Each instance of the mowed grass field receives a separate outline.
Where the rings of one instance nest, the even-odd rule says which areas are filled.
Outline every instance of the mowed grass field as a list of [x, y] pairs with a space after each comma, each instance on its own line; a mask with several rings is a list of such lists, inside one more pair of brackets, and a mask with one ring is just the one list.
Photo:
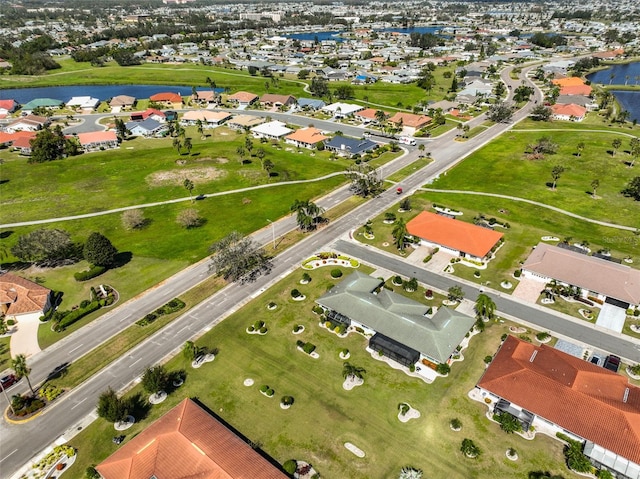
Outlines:
[[[640, 175], [640, 164], [633, 168], [626, 166], [632, 157], [627, 153], [630, 138], [619, 133], [628, 133], [628, 130], [612, 129], [608, 132], [579, 131], [573, 126], [566, 131], [548, 131], [538, 132], [522, 130], [515, 130], [508, 132], [476, 152], [433, 183], [431, 187], [446, 190], [464, 190], [496, 193], [529, 199], [553, 206], [590, 218], [633, 227], [640, 225], [640, 205], [631, 199], [623, 197], [620, 192], [633, 177]], [[557, 153], [545, 156], [542, 160], [527, 160], [524, 153], [528, 145], [543, 137], [548, 137], [559, 146]], [[553, 180], [551, 170], [556, 165], [566, 168], [560, 177], [555, 190], [549, 187]], [[621, 138], [623, 145], [615, 156], [611, 154], [612, 148], [611, 144], [614, 138]], [[594, 179], [598, 179], [597, 198], [593, 199], [591, 183]], [[584, 143], [585, 147], [578, 157], [578, 143]], [[553, 126], [563, 128], [566, 122], [555, 122]], [[537, 123], [528, 123], [529, 127], [539, 127]]]
[[[486, 331], [472, 339], [470, 347], [464, 351], [465, 361], [453, 364], [451, 375], [429, 384], [393, 369], [364, 351], [367, 340], [356, 333], [342, 339], [318, 325], [318, 317], [311, 312], [313, 301], [339, 280], [331, 279], [329, 267], [310, 271], [312, 283], [300, 286], [301, 270], [295, 272], [197, 340], [198, 345], [220, 348], [216, 360], [195, 371], [180, 354], [165, 365], [171, 371], [183, 369], [187, 374], [185, 385], [171, 394], [164, 403], [151, 407], [146, 418], [125, 433], [128, 440], [185, 397], [197, 398], [212, 410], [280, 463], [292, 458], [309, 461], [325, 478], [384, 479], [396, 477], [401, 467], [408, 465], [420, 468], [433, 478], [526, 478], [529, 471], [542, 470], [565, 474], [561, 444], [542, 435], [530, 441], [503, 432], [485, 417], [486, 407], [468, 398], [467, 394], [475, 385], [484, 370], [483, 358], [494, 353], [509, 323], [490, 323]], [[115, 433], [112, 424], [99, 419], [69, 442], [78, 449], [78, 461], [68, 472], [70, 478], [82, 478], [87, 466], [98, 463], [118, 448], [110, 441]], [[338, 356], [341, 348], [349, 348], [351, 355], [349, 362], [366, 369], [364, 385], [347, 392], [342, 387], [342, 361]], [[403, 424], [397, 418], [399, 402], [407, 402], [420, 411], [422, 417]], [[482, 455], [474, 460], [464, 458], [459, 449], [463, 438], [471, 438], [482, 450]], [[248, 335], [245, 329], [257, 319], [264, 320], [269, 330], [266, 336]], [[318, 360], [296, 350], [297, 338], [317, 345]], [[365, 458], [358, 459], [343, 446], [350, 441], [366, 452]], [[296, 401], [290, 410], [281, 410], [279, 402], [283, 395], [292, 395]], [[521, 458], [515, 463], [504, 457], [507, 447], [514, 447]], [[292, 288], [297, 288], [308, 298], [296, 303], [289, 297]], [[463, 425], [462, 432], [450, 431], [449, 420], [459, 418]], [[258, 389], [265, 384], [276, 390], [273, 398], [264, 397]], [[291, 334], [295, 324], [302, 324], [306, 330], [300, 335]], [[147, 396], [137, 385], [129, 394]], [[270, 300], [279, 306], [274, 312], [265, 308]], [[242, 382], [249, 377], [255, 384], [247, 388]], [[343, 268], [345, 276], [352, 270]]]

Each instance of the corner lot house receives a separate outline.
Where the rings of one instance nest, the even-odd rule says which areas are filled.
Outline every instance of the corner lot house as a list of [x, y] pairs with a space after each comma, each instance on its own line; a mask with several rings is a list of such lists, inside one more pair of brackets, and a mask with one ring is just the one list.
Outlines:
[[595, 466], [613, 472], [617, 478], [640, 479], [640, 388], [630, 384], [626, 378], [606, 369], [543, 344], [539, 347], [509, 335], [476, 386], [482, 397], [491, 399], [493, 412], [505, 412], [515, 416], [526, 431], [532, 426], [563, 433], [584, 443], [584, 453]]
[[424, 115], [419, 115], [408, 113], [398, 112], [390, 118], [388, 121], [399, 127], [403, 127], [403, 134], [413, 135], [418, 130], [425, 127], [431, 123], [432, 119], [431, 117]]
[[118, 139], [116, 133], [113, 131], [96, 131], [98, 132], [79, 133], [77, 136], [79, 142], [85, 152], [109, 149], [113, 149], [118, 147]]
[[184, 479], [188, 478], [209, 479], [286, 479], [288, 476], [282, 472], [240, 438], [191, 399], [185, 399], [124, 445], [96, 467], [103, 479]]
[[341, 156], [350, 157], [367, 153], [367, 152], [372, 151], [378, 148], [378, 144], [368, 139], [359, 139], [341, 136], [342, 135], [336, 135], [336, 136], [325, 142], [325, 148]]
[[313, 127], [308, 127], [306, 128], [302, 128], [297, 130], [285, 137], [285, 143], [292, 144], [298, 147], [302, 147], [312, 149], [329, 137], [323, 134], [321, 130]]
[[536, 279], [545, 283], [555, 280], [570, 286], [578, 287], [582, 297], [594, 297], [606, 304], [618, 305], [625, 310], [631, 305], [640, 305], [640, 271], [631, 267], [603, 259], [579, 253], [544, 243], [539, 243], [527, 259], [522, 267], [523, 277]]
[[407, 223], [407, 229], [410, 234], [421, 239], [422, 243], [428, 246], [436, 246], [456, 256], [482, 262], [489, 261], [492, 252], [502, 240], [503, 234], [492, 230], [437, 214], [425, 211], [421, 213]]
[[332, 288], [316, 301], [325, 311], [330, 321], [355, 327], [370, 336], [369, 347], [405, 366], [409, 366], [418, 362], [431, 366], [447, 362], [475, 323], [475, 319], [444, 307], [438, 309], [437, 313], [431, 317], [427, 315], [429, 307], [383, 288], [383, 281], [360, 272], [356, 271]]
[[0, 274], [0, 310], [9, 318], [17, 319], [22, 316], [29, 315], [37, 315], [38, 317], [51, 308], [51, 290], [26, 279], [10, 273]]

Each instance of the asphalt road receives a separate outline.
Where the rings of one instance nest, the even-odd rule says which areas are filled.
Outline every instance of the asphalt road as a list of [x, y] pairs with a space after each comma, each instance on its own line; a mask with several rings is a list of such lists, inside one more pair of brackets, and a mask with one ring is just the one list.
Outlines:
[[[66, 394], [62, 400], [48, 408], [45, 413], [23, 425], [0, 424], [0, 472], [2, 477], [9, 477], [34, 456], [94, 411], [98, 395], [109, 386], [118, 391], [140, 376], [146, 367], [156, 363], [178, 351], [184, 342], [209, 329], [298, 266], [302, 260], [333, 243], [338, 237], [383, 211], [497, 136], [511, 127], [510, 123], [494, 125], [481, 134], [465, 142], [451, 141], [456, 134], [455, 129], [430, 142], [428, 148], [435, 161], [401, 182], [404, 192], [400, 197], [391, 189], [316, 232], [275, 258], [272, 273], [250, 284], [231, 284], [171, 323], [78, 387]], [[30, 359], [32, 383], [37, 384], [46, 378], [55, 367], [75, 360], [141, 317], [204, 279], [207, 274], [207, 264], [205, 260], [173, 276], [139, 297], [135, 298]], [[296, 227], [293, 218], [287, 217], [269, 226], [265, 217], [265, 228], [253, 236], [256, 241], [268, 247], [274, 234], [279, 236]], [[345, 186], [317, 201], [322, 207], [331, 208], [351, 195]], [[417, 159], [419, 152], [415, 149], [383, 170], [385, 176]], [[525, 117], [532, 104], [515, 114], [514, 121]], [[339, 124], [339, 129], [347, 134], [352, 134], [346, 125]], [[10, 393], [24, 390], [25, 384], [18, 384]], [[329, 122], [327, 129], [335, 129], [337, 124]], [[326, 128], [314, 119], [313, 124], [320, 128]], [[6, 404], [3, 397], [0, 406], [4, 408]], [[482, 123], [482, 117], [473, 121]], [[611, 348], [624, 355], [618, 348]], [[554, 327], [545, 328], [555, 332]], [[295, 123], [292, 117], [286, 120]]]

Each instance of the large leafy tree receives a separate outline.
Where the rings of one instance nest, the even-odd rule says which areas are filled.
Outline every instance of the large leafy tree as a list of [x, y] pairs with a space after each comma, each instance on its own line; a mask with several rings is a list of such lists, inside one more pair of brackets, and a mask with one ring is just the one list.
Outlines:
[[76, 259], [77, 255], [77, 249], [70, 239], [70, 234], [64, 230], [56, 229], [39, 229], [20, 236], [15, 244], [11, 249], [11, 253], [21, 261], [37, 263], [43, 265], [54, 265], [68, 259]]
[[563, 172], [564, 174], [565, 169], [563, 166], [559, 165], [555, 165], [552, 169], [551, 173], [552, 179], [553, 177], [552, 189], [556, 190], [556, 185], [558, 180], [562, 174]]
[[448, 290], [448, 299], [451, 301], [461, 301], [464, 297], [464, 293], [461, 287], [459, 286], [451, 286]]
[[144, 389], [151, 394], [157, 393], [163, 390], [167, 385], [169, 376], [164, 366], [160, 365], [159, 366], [147, 368], [144, 373], [142, 379], [142, 384]]
[[640, 138], [636, 137], [631, 139], [630, 144], [630, 153], [632, 157], [632, 160], [630, 164], [630, 167], [634, 167], [633, 166], [638, 157], [640, 157]]
[[29, 376], [31, 372], [31, 368], [27, 364], [26, 356], [23, 354], [19, 354], [12, 359], [12, 368], [14, 369], [16, 377], [19, 379], [24, 377], [27, 381], [31, 394], [35, 396], [35, 392], [29, 379]]
[[39, 131], [30, 143], [32, 152], [28, 162], [31, 163], [40, 163], [62, 159], [65, 155], [65, 151], [66, 141], [61, 128], [58, 124], [54, 129], [46, 127]]
[[346, 171], [345, 174], [351, 182], [350, 189], [357, 195], [364, 197], [371, 196], [375, 196], [379, 194], [383, 191], [383, 181], [378, 171], [373, 168], [369, 165], [365, 163], [351, 165]]
[[127, 417], [129, 406], [125, 400], [117, 396], [116, 392], [109, 388], [99, 396], [97, 408], [98, 415], [110, 422], [118, 422], [123, 420]]
[[115, 261], [118, 251], [112, 244], [109, 239], [100, 233], [96, 232], [92, 232], [89, 236], [84, 246], [83, 253], [86, 260], [93, 265], [107, 267], [112, 267], [115, 263]]
[[234, 231], [215, 243], [211, 245], [210, 250], [212, 254], [209, 266], [209, 271], [230, 281], [246, 282], [255, 280], [260, 274], [267, 273], [271, 270], [272, 265], [270, 256], [250, 238], [244, 237], [241, 233]]
[[303, 231], [309, 231], [315, 228], [318, 223], [321, 219], [321, 216], [325, 210], [310, 200], [296, 200], [290, 208], [291, 213], [296, 213], [296, 220], [299, 228]]
[[552, 109], [544, 105], [537, 105], [531, 110], [530, 117], [535, 121], [550, 121], [552, 114]]
[[626, 187], [622, 190], [622, 194], [627, 197], [633, 197], [636, 201], [640, 201], [640, 176], [637, 176], [630, 180]]
[[497, 102], [489, 108], [487, 114], [487, 118], [497, 123], [507, 122], [512, 118], [513, 112], [511, 106], [503, 102]]

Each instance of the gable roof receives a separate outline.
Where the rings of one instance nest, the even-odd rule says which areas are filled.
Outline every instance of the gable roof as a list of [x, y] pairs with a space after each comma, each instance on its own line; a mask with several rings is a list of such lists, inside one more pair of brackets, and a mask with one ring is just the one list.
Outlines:
[[478, 383], [480, 387], [558, 425], [575, 434], [599, 445], [636, 463], [640, 463], [640, 388], [629, 384], [625, 377], [543, 344], [538, 347], [509, 335]]
[[551, 278], [633, 304], [640, 304], [640, 271], [627, 266], [591, 256], [586, 255], [541, 242], [535, 248], [523, 265], [522, 269], [547, 277]]
[[109, 105], [113, 107], [116, 106], [129, 106], [133, 105], [136, 101], [136, 98], [132, 96], [122, 95], [118, 95], [113, 97], [109, 103]]
[[297, 130], [285, 137], [285, 139], [300, 142], [300, 143], [313, 144], [321, 142], [328, 138], [322, 131], [314, 127], [309, 127], [303, 128]]
[[0, 274], [0, 304], [8, 304], [6, 311], [6, 315], [16, 315], [30, 313], [43, 312], [49, 302], [49, 297], [51, 290], [26, 279], [10, 273]]
[[[376, 113], [381, 110], [377, 109], [369, 108], [362, 110], [355, 113], [354, 116], [372, 120], [376, 120]], [[388, 113], [383, 111], [383, 112], [387, 118], [388, 114]]]
[[431, 117], [424, 115], [418, 115], [410, 113], [397, 112], [387, 121], [397, 124], [401, 122], [405, 126], [416, 128], [420, 128], [428, 124], [432, 121]]
[[5, 110], [11, 112], [17, 108], [18, 104], [15, 100], [11, 99], [3, 99], [1, 100], [0, 101], [0, 109]]
[[286, 104], [295, 103], [296, 99], [291, 95], [271, 94], [267, 93], [260, 96], [260, 103], [268, 103], [275, 104], [277, 103], [282, 104]]
[[361, 272], [355, 271], [317, 300], [318, 303], [368, 327], [383, 335], [393, 339], [442, 363], [446, 361], [474, 324], [475, 319], [444, 307], [440, 308], [432, 319], [424, 315], [430, 307], [383, 288], [377, 294], [373, 293], [383, 282]]
[[23, 110], [32, 110], [38, 107], [59, 107], [63, 105], [63, 102], [59, 100], [47, 98], [41, 98], [37, 99], [33, 99], [22, 107]]
[[6, 145], [11, 144], [15, 145], [15, 142], [20, 139], [25, 138], [29, 141], [30, 139], [35, 137], [36, 133], [33, 131], [18, 131], [10, 133], [0, 131], [0, 145]]
[[489, 229], [433, 213], [424, 211], [407, 223], [407, 231], [412, 235], [437, 244], [481, 258], [485, 257], [504, 234]]
[[233, 432], [190, 399], [185, 399], [102, 462], [96, 468], [104, 479], [149, 479], [154, 476], [160, 479], [283, 479], [289, 477], [280, 471]]

